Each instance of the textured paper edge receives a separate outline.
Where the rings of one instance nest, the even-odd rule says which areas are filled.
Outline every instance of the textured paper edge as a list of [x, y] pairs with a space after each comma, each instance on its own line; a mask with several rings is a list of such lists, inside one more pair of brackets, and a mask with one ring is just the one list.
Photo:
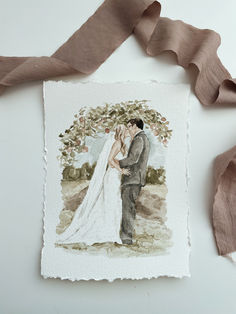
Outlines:
[[[191, 246], [191, 238], [189, 224], [190, 211], [189, 198], [189, 182], [190, 178], [189, 171], [189, 160], [191, 148], [189, 139], [190, 137], [190, 101], [191, 89], [188, 83], [178, 83], [164, 82], [152, 79], [149, 80], [137, 81], [132, 80], [120, 81], [87, 80], [83, 81], [75, 81], [55, 80], [51, 80], [43, 81], [43, 109], [44, 147], [44, 157], [43, 155], [44, 166], [43, 168], [45, 172], [44, 178], [43, 191], [43, 244], [41, 250], [41, 259], [40, 263], [41, 267], [41, 276], [45, 279], [55, 279], [68, 280], [73, 282], [76, 281], [98, 281], [105, 280], [111, 283], [116, 280], [126, 280], [155, 279], [164, 277], [169, 278], [174, 278], [178, 279], [187, 278], [191, 277], [190, 268]], [[122, 84], [127, 83], [154, 83], [166, 85], [182, 85], [189, 86], [189, 91], [187, 101], [187, 110], [186, 133], [186, 140], [187, 148], [185, 154], [185, 172], [186, 186], [185, 195], [186, 193], [187, 216], [186, 214], [187, 221], [186, 225], [187, 229], [188, 251], [188, 270], [184, 275], [170, 274], [168, 275], [160, 273], [158, 275], [150, 276], [123, 277], [107, 278], [100, 277], [92, 278], [84, 276], [83, 278], [79, 278], [67, 276], [63, 277], [59, 275], [47, 275], [42, 273], [42, 257], [44, 253], [45, 242], [45, 238], [46, 202], [47, 170], [47, 156], [48, 152], [46, 142], [46, 125], [45, 96], [45, 88], [46, 82], [60, 83], [67, 84], [85, 84], [89, 83], [108, 84], [118, 83]]]

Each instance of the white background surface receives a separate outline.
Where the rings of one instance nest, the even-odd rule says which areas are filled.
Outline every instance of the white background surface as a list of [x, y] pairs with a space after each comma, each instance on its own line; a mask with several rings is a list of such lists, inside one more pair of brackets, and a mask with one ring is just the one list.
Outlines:
[[[190, 192], [190, 221], [192, 248], [190, 268], [193, 277], [182, 279], [160, 278], [155, 280], [123, 281], [118, 280], [112, 283], [105, 281], [74, 282], [51, 279], [44, 280], [40, 275], [40, 256], [42, 241], [42, 211], [44, 170], [43, 169], [43, 125], [42, 82], [33, 82], [9, 89], [0, 97], [0, 162], [1, 184], [0, 207], [0, 241], [1, 249], [0, 268], [1, 272], [0, 289], [0, 313], [26, 314], [31, 313], [130, 313], [175, 313], [231, 314], [236, 313], [235, 289], [236, 281], [236, 266], [225, 258], [218, 256], [211, 227], [211, 213], [213, 193], [212, 163], [215, 156], [236, 144], [235, 108], [204, 108], [193, 94], [191, 98], [191, 120]], [[39, 56], [52, 54], [74, 31], [80, 27], [103, 1], [97, 0], [78, 1], [74, 0], [60, 1], [0, 0], [0, 55], [11, 56]], [[187, 71], [176, 65], [174, 56], [166, 53], [156, 58], [146, 56], [133, 35], [91, 76], [75, 75], [62, 79], [115, 81], [152, 79], [168, 82], [191, 82], [192, 71]], [[167, 0], [162, 2], [162, 15], [175, 19], [180, 19], [197, 27], [214, 29], [222, 36], [222, 43], [217, 53], [226, 67], [236, 78], [236, 64], [235, 60], [236, 48], [235, 32], [236, 26], [236, 2], [232, 0], [224, 3], [218, 0], [178, 0]]]

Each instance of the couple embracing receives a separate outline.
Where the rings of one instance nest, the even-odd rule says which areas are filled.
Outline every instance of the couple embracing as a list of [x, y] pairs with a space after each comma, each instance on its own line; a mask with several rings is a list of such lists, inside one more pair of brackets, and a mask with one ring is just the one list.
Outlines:
[[[107, 139], [98, 158], [96, 166], [85, 197], [77, 209], [71, 223], [65, 231], [57, 236], [57, 243], [62, 244], [83, 243], [87, 245], [91, 245], [95, 243], [114, 242], [121, 244], [131, 245], [133, 237], [134, 227], [136, 212], [135, 203], [141, 189], [145, 185], [146, 177], [146, 171], [150, 147], [149, 141], [143, 129], [143, 121], [139, 118], [128, 120], [127, 127], [123, 125], [116, 126], [115, 133], [110, 133], [106, 135]], [[127, 152], [125, 142], [125, 138], [131, 136], [131, 143]]]

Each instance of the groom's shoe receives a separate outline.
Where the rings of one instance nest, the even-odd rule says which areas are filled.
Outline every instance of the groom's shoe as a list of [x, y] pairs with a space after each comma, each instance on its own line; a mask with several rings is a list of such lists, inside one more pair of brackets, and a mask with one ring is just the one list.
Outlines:
[[121, 241], [123, 242], [121, 243], [128, 245], [132, 245], [133, 243], [132, 239], [125, 239]]

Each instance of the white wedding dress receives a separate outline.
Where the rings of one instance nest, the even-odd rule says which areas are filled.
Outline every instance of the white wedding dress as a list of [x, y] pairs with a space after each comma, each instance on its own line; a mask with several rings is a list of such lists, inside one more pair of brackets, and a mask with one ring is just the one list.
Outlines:
[[[114, 134], [109, 132], [105, 143], [97, 161], [97, 163], [85, 197], [83, 201], [77, 209], [70, 225], [65, 231], [57, 236], [57, 243], [62, 244], [83, 243], [87, 245], [91, 245], [95, 243], [114, 242], [122, 244], [120, 237], [120, 228], [122, 216], [122, 204], [120, 187], [121, 183], [121, 174], [117, 169], [107, 166], [109, 154], [114, 141]], [[124, 157], [120, 151], [115, 158], [118, 159], [123, 159]]]

